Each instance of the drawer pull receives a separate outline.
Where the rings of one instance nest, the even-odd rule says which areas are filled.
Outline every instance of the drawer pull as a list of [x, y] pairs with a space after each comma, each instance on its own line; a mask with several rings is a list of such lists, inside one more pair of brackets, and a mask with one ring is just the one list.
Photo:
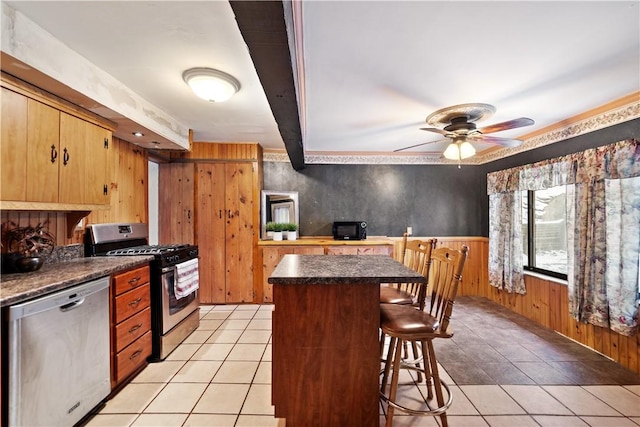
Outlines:
[[140, 297], [135, 300], [129, 302], [128, 305], [132, 307], [135, 306], [137, 306], [142, 300], [142, 298]]
[[138, 324], [134, 326], [129, 329], [129, 333], [132, 333], [138, 330], [142, 327], [142, 323]]
[[127, 282], [132, 286], [135, 286], [141, 280], [141, 276], [137, 276], [137, 277], [131, 279]]
[[142, 350], [138, 350], [132, 354], [129, 358], [131, 360], [135, 359], [135, 358], [139, 357], [142, 352]]

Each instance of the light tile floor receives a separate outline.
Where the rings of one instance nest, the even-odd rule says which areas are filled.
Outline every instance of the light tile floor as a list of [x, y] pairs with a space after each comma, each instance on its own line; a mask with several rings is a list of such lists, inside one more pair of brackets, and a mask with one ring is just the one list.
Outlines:
[[[206, 426], [213, 427], [236, 426], [241, 427], [285, 426], [284, 420], [274, 418], [274, 410], [270, 403], [271, 379], [271, 320], [273, 305], [220, 305], [200, 307], [201, 326], [163, 362], [151, 364], [113, 398], [88, 422], [86, 426]], [[453, 427], [498, 426], [586, 427], [591, 426], [640, 426], [640, 382], [634, 384], [636, 376], [629, 371], [631, 380], [612, 385], [598, 383], [594, 385], [548, 385], [540, 381], [516, 381], [516, 385], [504, 381], [488, 384], [484, 381], [474, 384], [469, 381], [454, 381], [456, 375], [449, 376], [446, 370], [442, 369], [442, 376], [450, 385], [455, 400], [448, 412], [449, 425]], [[457, 304], [458, 318], [463, 318], [466, 309], [476, 317], [484, 315], [494, 319], [500, 309], [482, 301], [478, 304], [471, 300]], [[440, 418], [407, 416], [396, 412], [393, 426], [440, 426]], [[426, 391], [413, 385], [400, 386], [400, 395], [408, 405]], [[380, 423], [384, 425], [385, 408], [381, 405]], [[406, 375], [401, 381], [407, 383], [411, 380]], [[515, 360], [523, 359], [521, 350]], [[526, 330], [528, 322], [520, 322]], [[453, 327], [457, 317], [454, 312]]]

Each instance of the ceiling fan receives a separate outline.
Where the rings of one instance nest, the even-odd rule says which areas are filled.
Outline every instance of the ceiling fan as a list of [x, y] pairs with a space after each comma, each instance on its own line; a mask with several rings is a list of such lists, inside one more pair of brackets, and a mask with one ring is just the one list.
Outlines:
[[[486, 134], [533, 125], [533, 119], [523, 117], [483, 127], [477, 129], [476, 122], [486, 119], [495, 113], [496, 109], [490, 104], [472, 103], [457, 105], [440, 109], [427, 116], [426, 123], [435, 127], [421, 128], [423, 130], [440, 134], [451, 140], [451, 142], [443, 154], [445, 158], [458, 161], [475, 155], [476, 151], [471, 142], [489, 143], [509, 147], [515, 147], [521, 144], [521, 140], [490, 136]], [[441, 139], [393, 150], [397, 152], [428, 144], [446, 141], [446, 139]]]

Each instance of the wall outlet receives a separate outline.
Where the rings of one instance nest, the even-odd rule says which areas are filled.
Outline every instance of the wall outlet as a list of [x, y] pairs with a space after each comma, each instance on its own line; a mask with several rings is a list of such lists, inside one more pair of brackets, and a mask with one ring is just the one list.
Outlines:
[[407, 235], [410, 236], [412, 235], [412, 228], [411, 226], [407, 226], [406, 231]]

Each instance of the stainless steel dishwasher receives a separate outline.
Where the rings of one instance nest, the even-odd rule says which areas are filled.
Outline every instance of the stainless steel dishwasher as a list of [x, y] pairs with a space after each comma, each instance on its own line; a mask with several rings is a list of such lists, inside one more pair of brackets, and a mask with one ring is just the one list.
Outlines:
[[109, 297], [109, 277], [104, 277], [34, 300], [9, 307], [9, 426], [73, 426], [110, 394]]

